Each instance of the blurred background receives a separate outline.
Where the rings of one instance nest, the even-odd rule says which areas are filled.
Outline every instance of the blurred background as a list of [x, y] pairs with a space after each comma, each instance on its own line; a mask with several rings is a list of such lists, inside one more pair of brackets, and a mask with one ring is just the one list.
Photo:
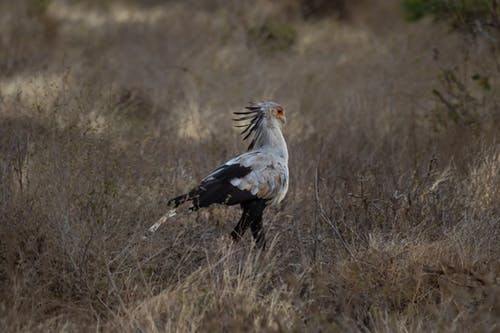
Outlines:
[[[0, 0], [0, 330], [5, 332], [108, 331], [153, 332], [176, 331], [294, 331], [495, 331], [500, 319], [500, 130], [499, 54], [500, 10], [497, 0], [259, 0], [253, 1], [177, 0]], [[266, 253], [256, 253], [247, 234], [244, 244], [231, 245], [228, 234], [240, 215], [239, 209], [216, 207], [175, 219], [147, 241], [139, 240], [146, 228], [165, 212], [167, 199], [191, 188], [210, 170], [246, 148], [231, 120], [231, 114], [251, 102], [273, 100], [283, 105], [288, 118], [285, 133], [290, 152], [290, 191], [281, 206], [267, 211], [264, 224], [273, 243]]]

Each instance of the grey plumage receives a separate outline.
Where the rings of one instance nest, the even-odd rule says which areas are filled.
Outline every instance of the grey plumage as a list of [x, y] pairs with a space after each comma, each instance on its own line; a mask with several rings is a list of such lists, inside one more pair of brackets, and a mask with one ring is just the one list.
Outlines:
[[264, 102], [248, 106], [244, 112], [234, 112], [238, 117], [233, 120], [240, 122], [248, 121], [248, 123], [236, 125], [244, 130], [242, 131], [243, 141], [251, 137], [248, 151], [228, 161], [213, 171], [200, 181], [200, 185], [189, 192], [171, 199], [168, 204], [172, 209], [150, 228], [150, 232], [155, 232], [166, 219], [175, 215], [177, 207], [186, 202], [191, 202], [190, 210], [196, 210], [215, 203], [229, 205], [240, 204], [243, 210], [241, 218], [231, 234], [234, 240], [239, 241], [246, 229], [250, 226], [254, 238], [259, 246], [264, 247], [265, 243], [264, 232], [262, 226], [262, 214], [265, 208], [270, 205], [275, 205], [282, 201], [287, 192], [289, 175], [288, 168], [288, 149], [282, 133], [282, 127], [285, 122], [284, 110], [279, 104], [272, 102]]

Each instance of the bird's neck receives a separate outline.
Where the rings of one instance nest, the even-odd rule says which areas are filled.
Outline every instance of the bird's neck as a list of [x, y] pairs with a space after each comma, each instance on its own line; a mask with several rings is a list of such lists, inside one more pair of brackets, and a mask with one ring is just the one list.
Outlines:
[[274, 150], [277, 155], [283, 158], [288, 162], [288, 152], [286, 142], [280, 128], [278, 127], [268, 127], [258, 132], [255, 139], [255, 143], [252, 149], [265, 149]]

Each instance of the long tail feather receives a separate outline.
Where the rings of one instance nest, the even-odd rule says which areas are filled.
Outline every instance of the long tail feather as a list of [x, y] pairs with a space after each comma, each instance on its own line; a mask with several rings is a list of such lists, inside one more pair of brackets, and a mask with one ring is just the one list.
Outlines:
[[168, 201], [167, 206], [171, 207], [176, 208], [180, 205], [187, 201], [189, 201], [191, 198], [191, 193], [186, 193], [188, 194], [184, 194], [171, 199]]
[[178, 196], [169, 200], [166, 206], [173, 207], [165, 214], [155, 223], [148, 229], [148, 234], [143, 237], [144, 240], [150, 235], [154, 234], [158, 230], [160, 226], [164, 223], [170, 218], [174, 217], [177, 213], [176, 211], [177, 207], [186, 202], [192, 199], [196, 191], [196, 189], [188, 193]]
[[149, 233], [152, 234], [156, 232], [161, 225], [167, 221], [167, 219], [174, 217], [177, 214], [176, 209], [173, 209], [164, 215], [155, 223], [148, 229]]

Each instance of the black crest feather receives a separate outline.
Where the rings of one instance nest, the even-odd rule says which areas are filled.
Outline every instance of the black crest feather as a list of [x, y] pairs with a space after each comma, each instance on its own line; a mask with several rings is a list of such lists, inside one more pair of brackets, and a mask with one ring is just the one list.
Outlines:
[[[245, 107], [248, 111], [240, 112], [232, 112], [239, 117], [233, 119], [234, 121], [239, 122], [243, 122], [248, 120], [249, 122], [242, 124], [235, 125], [236, 127], [243, 128], [241, 134], [244, 140], [248, 139], [259, 127], [262, 121], [264, 115], [263, 111], [261, 107], [256, 105], [252, 105]], [[253, 147], [255, 139], [251, 142], [249, 149]]]

